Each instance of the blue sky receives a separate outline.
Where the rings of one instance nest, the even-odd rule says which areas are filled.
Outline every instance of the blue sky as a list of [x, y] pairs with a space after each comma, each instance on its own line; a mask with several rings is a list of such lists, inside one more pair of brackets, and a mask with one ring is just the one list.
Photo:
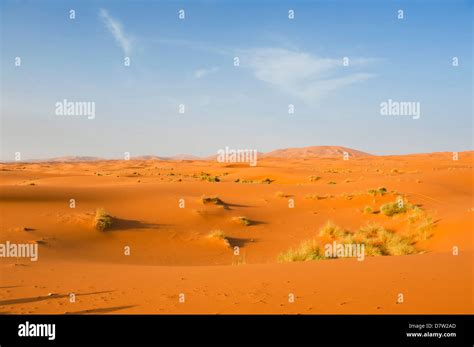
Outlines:
[[[473, 1], [467, 1], [94, 1], [21, 1], [5, 0], [1, 2], [2, 131], [2, 160], [12, 160], [15, 152], [21, 152], [23, 159], [84, 155], [119, 158], [126, 152], [136, 155], [211, 154], [222, 148], [249, 148], [265, 151], [281, 148], [317, 145], [341, 145], [377, 154], [391, 154], [442, 151], [472, 150], [472, 43]], [[55, 115], [55, 103], [65, 100], [95, 102], [96, 114], [94, 120], [81, 116], [66, 117]], [[380, 103], [388, 100], [420, 102], [421, 119], [402, 116], [381, 116]], [[131, 67], [123, 66], [124, 55], [131, 58]], [[185, 104], [185, 114], [178, 114], [178, 104]], [[185, 20], [178, 19], [179, 9], [185, 9]], [[404, 20], [397, 19], [398, 9], [404, 9]], [[294, 104], [295, 114], [288, 115], [288, 104]], [[452, 57], [458, 57], [460, 66], [452, 67]], [[76, 19], [69, 19], [69, 9], [76, 10]], [[295, 19], [288, 20], [289, 9], [295, 10]], [[15, 57], [21, 57], [21, 67], [14, 66]], [[349, 66], [342, 66], [343, 57], [349, 57]], [[240, 66], [234, 66], [234, 56], [240, 57]]]

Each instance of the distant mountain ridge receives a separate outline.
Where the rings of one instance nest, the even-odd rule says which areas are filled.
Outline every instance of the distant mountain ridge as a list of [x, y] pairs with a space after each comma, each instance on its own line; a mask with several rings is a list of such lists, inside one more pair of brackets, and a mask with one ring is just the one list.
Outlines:
[[349, 153], [347, 155], [354, 158], [372, 156], [371, 154], [353, 149], [345, 147], [339, 146], [308, 146], [310, 147], [280, 149], [269, 152], [264, 154], [264, 158], [328, 158], [343, 157], [345, 153]]
[[104, 160], [103, 158], [90, 156], [62, 156], [64, 157], [60, 157], [45, 159], [38, 159], [26, 160], [24, 161], [31, 162], [76, 162], [95, 161], [99, 161]]
[[[349, 148], [340, 146], [307, 146], [309, 147], [287, 148], [274, 150], [266, 153], [262, 152], [258, 152], [258, 158], [281, 158], [294, 159], [317, 158], [332, 158], [343, 157], [346, 152], [349, 157], [356, 158], [372, 156], [372, 154]], [[144, 155], [131, 157], [130, 160], [160, 160], [164, 161], [203, 160], [216, 160], [217, 154], [204, 157], [186, 154], [180, 154], [169, 157], [153, 155]], [[27, 162], [84, 162], [110, 160], [105, 158], [90, 156], [65, 156], [47, 159], [41, 159], [23, 160]], [[110, 159], [114, 161], [118, 159]]]

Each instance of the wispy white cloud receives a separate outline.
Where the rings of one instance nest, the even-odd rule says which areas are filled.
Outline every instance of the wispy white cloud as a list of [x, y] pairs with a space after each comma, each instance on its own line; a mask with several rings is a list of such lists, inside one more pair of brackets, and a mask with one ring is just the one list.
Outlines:
[[110, 16], [107, 10], [103, 9], [100, 9], [99, 14], [107, 30], [111, 33], [118, 44], [122, 49], [125, 56], [129, 56], [131, 49], [131, 38], [124, 32], [122, 24], [116, 19]]
[[[269, 84], [280, 90], [303, 100], [308, 104], [316, 103], [328, 94], [346, 86], [356, 83], [364, 81], [375, 76], [374, 74], [360, 72], [356, 73], [350, 72], [350, 68], [344, 67], [342, 58], [319, 58], [307, 53], [278, 48], [260, 48], [258, 49], [246, 50], [241, 52], [244, 62], [243, 66], [251, 68], [256, 78]], [[351, 67], [366, 65], [375, 60], [370, 58], [360, 58], [358, 59], [351, 59], [350, 64]]]
[[[347, 86], [363, 82], [376, 76], [375, 74], [361, 71], [363, 68], [381, 60], [377, 58], [370, 58], [350, 57], [350, 63], [348, 67], [343, 66], [343, 57], [331, 58], [323, 58], [304, 52], [289, 44], [285, 41], [282, 46], [282, 38], [275, 36], [273, 41], [277, 41], [279, 48], [236, 49], [193, 40], [189, 40], [165, 38], [148, 38], [146, 42], [183, 47], [188, 49], [199, 50], [212, 54], [224, 55], [228, 62], [232, 63], [233, 57], [238, 56], [242, 67], [250, 68], [255, 78], [267, 83], [277, 89], [302, 100], [309, 105], [318, 103], [325, 97]], [[216, 72], [220, 69], [214, 67], [198, 69], [193, 71], [194, 78], [199, 79]]]
[[198, 69], [194, 71], [194, 77], [197, 79], [199, 79], [211, 74], [215, 73], [219, 71], [219, 68], [215, 66], [213, 66], [215, 67]]

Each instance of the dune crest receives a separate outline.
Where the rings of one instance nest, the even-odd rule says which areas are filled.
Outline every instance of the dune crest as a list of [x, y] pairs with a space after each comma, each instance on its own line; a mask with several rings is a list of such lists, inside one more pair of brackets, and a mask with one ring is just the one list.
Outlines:
[[288, 148], [275, 150], [264, 154], [264, 157], [273, 158], [332, 158], [343, 157], [345, 153], [348, 153], [348, 156], [355, 158], [371, 156], [371, 154], [360, 151], [353, 149], [340, 146], [308, 146], [310, 147], [294, 148]]

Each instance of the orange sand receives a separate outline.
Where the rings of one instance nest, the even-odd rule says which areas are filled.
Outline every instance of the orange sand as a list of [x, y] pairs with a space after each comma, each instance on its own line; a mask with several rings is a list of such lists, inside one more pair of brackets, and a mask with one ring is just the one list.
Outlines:
[[[0, 313], [320, 313], [473, 313], [473, 152], [463, 152], [455, 162], [449, 153], [381, 157], [369, 156], [354, 157], [347, 161], [337, 158], [263, 157], [255, 168], [244, 164], [220, 164], [215, 161], [168, 161], [154, 160], [16, 163], [1, 164], [0, 196], [1, 226], [0, 242], [21, 243], [39, 241], [39, 261], [20, 258], [0, 258]], [[367, 204], [377, 209], [385, 202], [393, 201], [398, 194], [404, 194], [411, 203], [419, 205], [436, 220], [433, 237], [416, 245], [422, 252], [416, 255], [367, 257], [362, 263], [352, 259], [342, 259], [288, 263], [277, 263], [278, 254], [298, 245], [302, 241], [316, 236], [319, 228], [329, 220], [352, 231], [371, 221], [401, 233], [407, 224], [404, 216], [387, 217], [381, 214], [365, 214], [361, 211]], [[101, 232], [93, 229], [94, 210], [102, 206], [116, 219], [111, 230]], [[240, 246], [240, 256], [235, 256], [232, 249], [205, 236], [215, 228], [224, 231], [232, 246]], [[217, 195], [227, 204], [227, 208], [200, 202], [201, 195]], [[237, 216], [245, 216], [258, 223], [243, 227], [231, 219]], [[366, 190], [385, 186], [390, 193], [373, 198]], [[201, 172], [220, 176], [220, 182], [201, 181]], [[305, 198], [311, 194], [330, 197], [318, 200]], [[234, 183], [237, 178], [255, 181], [257, 183]], [[76, 303], [69, 302], [69, 293], [76, 293]], [[404, 293], [404, 303], [397, 303], [398, 293]], [[76, 199], [76, 209], [69, 208], [70, 199]], [[131, 255], [124, 255], [124, 246], [130, 246]], [[459, 247], [459, 255], [452, 255], [453, 246]], [[296, 295], [293, 304], [288, 301], [288, 294]], [[288, 208], [288, 199], [294, 199], [294, 208]], [[266, 178], [274, 180], [271, 184], [259, 183]], [[318, 181], [310, 181], [309, 176], [321, 176]], [[181, 292], [185, 295], [185, 302], [179, 302]], [[184, 199], [185, 207], [179, 208], [180, 199]]]

